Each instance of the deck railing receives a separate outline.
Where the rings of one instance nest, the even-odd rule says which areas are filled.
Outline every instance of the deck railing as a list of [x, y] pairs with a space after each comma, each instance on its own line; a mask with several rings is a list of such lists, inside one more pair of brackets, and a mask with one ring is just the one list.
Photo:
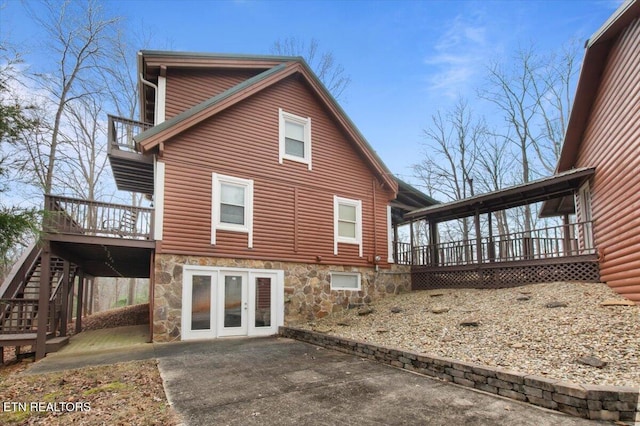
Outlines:
[[91, 236], [116, 237], [134, 239], [150, 239], [151, 222], [153, 209], [149, 208], [116, 204], [58, 196], [45, 195], [45, 208], [47, 212], [45, 218], [45, 228], [48, 233], [81, 234]]
[[489, 237], [481, 237], [480, 242], [480, 250], [478, 250], [478, 240], [474, 239], [444, 242], [433, 245], [426, 245], [411, 247], [406, 243], [396, 242], [395, 247], [396, 263], [403, 264], [438, 266], [458, 266], [484, 263], [546, 259], [591, 254], [596, 252], [593, 241], [592, 222], [581, 222], [538, 229], [527, 232], [518, 232]]
[[124, 118], [108, 115], [108, 140], [110, 149], [116, 149], [128, 152], [139, 153], [134, 140], [133, 137], [154, 126], [153, 125]]

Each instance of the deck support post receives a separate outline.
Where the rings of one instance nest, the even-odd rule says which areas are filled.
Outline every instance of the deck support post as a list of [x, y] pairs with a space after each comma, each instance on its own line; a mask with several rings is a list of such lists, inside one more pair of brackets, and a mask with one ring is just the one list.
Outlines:
[[83, 296], [85, 281], [85, 275], [84, 270], [81, 269], [79, 273], [77, 301], [76, 312], [75, 333], [78, 334], [82, 331], [82, 320]]
[[83, 302], [82, 304], [83, 308], [82, 312], [83, 316], [87, 316], [88, 314], [87, 305], [88, 307], [88, 296], [89, 292], [88, 290], [93, 280], [93, 276], [85, 280], [84, 288], [83, 293]]
[[45, 241], [42, 250], [40, 268], [39, 298], [38, 305], [37, 327], [36, 346], [36, 362], [46, 356], [46, 343], [48, 328], [49, 306], [51, 275], [51, 260], [50, 245], [48, 241]]
[[70, 266], [69, 262], [65, 260], [63, 266], [62, 297], [61, 295], [62, 304], [61, 308], [60, 327], [60, 336], [66, 336], [67, 334], [68, 311], [68, 307], [69, 297], [68, 297], [70, 282]]
[[153, 342], [154, 309], [155, 283], [155, 253], [153, 250], [150, 255], [150, 259], [149, 286], [149, 328], [150, 326], [149, 335], [149, 339], [148, 344]]
[[88, 315], [92, 315], [94, 306], [94, 293], [95, 281], [95, 277], [91, 280], [91, 284], [89, 288], [88, 302], [87, 307], [88, 311]]

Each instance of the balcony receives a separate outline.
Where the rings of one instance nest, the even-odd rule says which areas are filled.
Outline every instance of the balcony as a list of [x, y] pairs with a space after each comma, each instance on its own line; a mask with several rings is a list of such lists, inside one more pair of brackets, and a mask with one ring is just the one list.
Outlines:
[[90, 275], [106, 277], [149, 277], [151, 256], [155, 246], [152, 235], [153, 223], [153, 209], [142, 207], [108, 203], [59, 196], [47, 195], [45, 199], [44, 238], [50, 242], [53, 253], [79, 266]]
[[142, 155], [137, 148], [133, 137], [154, 126], [149, 124], [109, 115], [108, 120], [108, 156], [118, 189], [131, 192], [135, 192], [152, 195], [154, 191], [154, 172], [153, 157], [149, 155]]

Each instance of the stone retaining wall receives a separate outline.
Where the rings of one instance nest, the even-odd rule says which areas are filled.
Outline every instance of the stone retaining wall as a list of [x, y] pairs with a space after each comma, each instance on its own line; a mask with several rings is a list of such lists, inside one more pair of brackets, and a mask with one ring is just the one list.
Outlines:
[[593, 385], [582, 385], [475, 364], [437, 356], [420, 354], [376, 345], [291, 327], [280, 327], [280, 335], [286, 337], [370, 359], [414, 372], [520, 401], [563, 412], [575, 416], [591, 419], [630, 422], [640, 422], [640, 388]]

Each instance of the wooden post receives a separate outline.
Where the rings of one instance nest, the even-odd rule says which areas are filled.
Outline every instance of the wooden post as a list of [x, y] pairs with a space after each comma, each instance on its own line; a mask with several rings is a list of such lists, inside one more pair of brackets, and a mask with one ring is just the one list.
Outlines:
[[488, 212], [488, 243], [489, 245], [488, 250], [489, 262], [494, 262], [495, 260], [495, 248], [493, 239], [492, 222], [492, 216], [491, 212]]
[[89, 295], [88, 289], [94, 277], [90, 277], [85, 280], [85, 282], [83, 294], [83, 308], [82, 313], [83, 311], [83, 316], [87, 316], [88, 312], [87, 310], [88, 300], [88, 293]]
[[68, 308], [69, 296], [68, 298], [70, 279], [70, 266], [69, 262], [65, 260], [63, 266], [63, 270], [62, 293], [61, 297], [62, 301], [61, 311], [60, 326], [60, 336], [66, 336], [67, 332], [68, 314]]
[[91, 281], [91, 282], [88, 300], [89, 300], [88, 307], [88, 315], [92, 315], [95, 301], [94, 297], [95, 277], [93, 277]]
[[395, 264], [399, 263], [398, 254], [398, 227], [397, 223], [393, 225], [393, 233], [394, 237], [393, 246], [393, 257]]
[[411, 251], [410, 258], [410, 264], [413, 265], [414, 263], [414, 231], [413, 220], [411, 220], [410, 223], [410, 247]]
[[482, 242], [480, 233], [481, 231], [480, 226], [479, 215], [479, 211], [476, 209], [474, 216], [474, 220], [476, 236], [476, 253], [477, 261], [478, 265], [483, 263], [482, 258]]
[[429, 239], [431, 250], [431, 259], [430, 266], [438, 266], [439, 262], [439, 259], [437, 247], [438, 241], [439, 239], [437, 226], [437, 222], [429, 221]]
[[155, 268], [155, 253], [152, 251], [150, 255], [150, 262], [149, 285], [149, 339], [148, 343], [152, 343], [153, 341], [154, 310], [154, 298]]
[[570, 230], [569, 215], [564, 213], [563, 220], [563, 244], [564, 256], [571, 256], [571, 239]]
[[47, 240], [44, 244], [41, 256], [40, 271], [39, 296], [38, 307], [36, 348], [36, 361], [45, 357], [46, 353], [46, 343], [48, 327], [49, 307], [51, 272], [51, 259], [50, 246]]
[[77, 299], [76, 314], [75, 333], [78, 334], [82, 331], [82, 315], [83, 295], [85, 280], [85, 274], [83, 270], [80, 270], [78, 277], [79, 277], [78, 282], [78, 290]]
[[67, 309], [67, 317], [69, 322], [73, 319], [73, 315], [74, 289], [77, 276], [77, 272], [72, 280], [70, 281], [69, 286], [68, 302]]

